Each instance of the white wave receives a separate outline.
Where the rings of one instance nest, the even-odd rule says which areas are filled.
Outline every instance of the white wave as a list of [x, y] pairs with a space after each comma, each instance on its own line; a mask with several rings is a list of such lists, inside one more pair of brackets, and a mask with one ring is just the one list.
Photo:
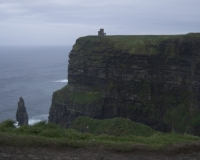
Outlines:
[[14, 124], [14, 125], [17, 129], [18, 127], [19, 129], [18, 122], [17, 120]]
[[32, 117], [29, 119], [29, 125], [34, 125], [34, 124], [39, 122], [42, 121], [47, 121], [48, 119], [48, 114], [46, 115], [47, 114], [43, 115], [40, 115]]
[[52, 82], [63, 82], [61, 83], [65, 82], [68, 82], [68, 79], [65, 79], [61, 80], [57, 80]]
[[[48, 114], [43, 114], [45, 115], [40, 115], [29, 118], [28, 123], [30, 125], [34, 125], [36, 123], [43, 121], [48, 121]], [[18, 126], [18, 122], [17, 120], [14, 124], [15, 127], [18, 128], [21, 126]]]
[[42, 120], [36, 119], [29, 119], [29, 125], [33, 125], [41, 121]]

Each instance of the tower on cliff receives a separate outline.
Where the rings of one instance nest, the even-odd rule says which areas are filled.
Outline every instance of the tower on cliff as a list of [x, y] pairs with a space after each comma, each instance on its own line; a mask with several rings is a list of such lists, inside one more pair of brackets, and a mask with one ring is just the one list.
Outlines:
[[104, 29], [100, 29], [98, 32], [98, 36], [106, 36], [106, 33], [104, 33]]

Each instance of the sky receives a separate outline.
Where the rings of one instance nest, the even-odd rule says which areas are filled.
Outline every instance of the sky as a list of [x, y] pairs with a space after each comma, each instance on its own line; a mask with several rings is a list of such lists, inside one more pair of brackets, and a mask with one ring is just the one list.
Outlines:
[[97, 35], [99, 29], [103, 27], [107, 35], [143, 35], [162, 34], [160, 35], [169, 34], [185, 34], [191, 32], [200, 32], [200, 0], [103, 0], [99, 1], [95, 0], [18, 0], [0, 0], [0, 46], [15, 45], [65, 45], [69, 46], [74, 44], [77, 38], [89, 35]]

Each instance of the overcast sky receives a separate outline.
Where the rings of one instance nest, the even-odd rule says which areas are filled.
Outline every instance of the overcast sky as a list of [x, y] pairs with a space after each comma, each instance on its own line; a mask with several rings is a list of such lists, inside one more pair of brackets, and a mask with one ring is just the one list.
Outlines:
[[0, 45], [73, 45], [77, 38], [88, 35], [97, 35], [97, 33], [100, 28], [104, 28], [107, 35], [159, 34], [182, 34], [190, 32], [200, 32], [200, 0], [99, 0], [101, 1], [93, 0], [14, 0], [0, 0]]

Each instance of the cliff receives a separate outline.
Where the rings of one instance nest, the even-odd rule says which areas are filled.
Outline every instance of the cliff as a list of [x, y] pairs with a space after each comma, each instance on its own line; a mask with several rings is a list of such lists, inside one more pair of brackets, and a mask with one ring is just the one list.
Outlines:
[[53, 93], [52, 104], [49, 113], [49, 122], [59, 124], [66, 127], [70, 127], [71, 123], [79, 116], [85, 116], [93, 118], [102, 119], [117, 117], [128, 118], [136, 122], [140, 122], [150, 126], [154, 129], [168, 132], [175, 130], [176, 132], [200, 135], [200, 34], [196, 33], [185, 34], [187, 35], [157, 36], [106, 36], [104, 37], [90, 36], [78, 38], [69, 55], [68, 78], [68, 84], [60, 90]]

